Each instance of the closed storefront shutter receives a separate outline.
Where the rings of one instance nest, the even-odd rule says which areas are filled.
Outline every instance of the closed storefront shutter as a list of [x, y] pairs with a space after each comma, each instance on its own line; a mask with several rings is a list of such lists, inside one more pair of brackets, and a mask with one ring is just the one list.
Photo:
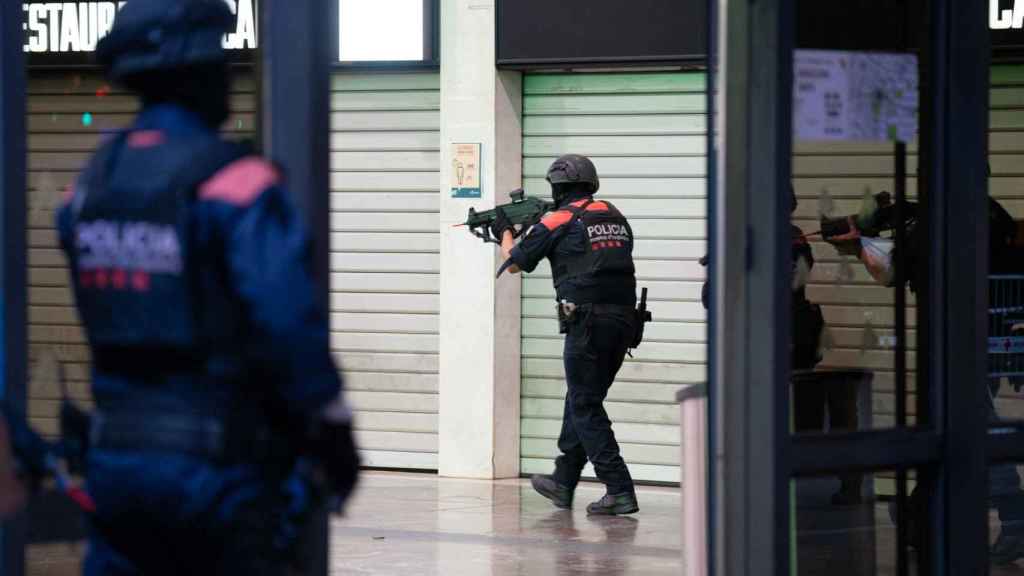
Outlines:
[[[543, 180], [549, 164], [562, 153], [589, 155], [598, 169], [602, 186], [597, 197], [611, 201], [629, 218], [636, 237], [634, 255], [640, 287], [647, 286], [654, 322], [647, 327], [644, 344], [624, 364], [605, 404], [626, 461], [637, 480], [679, 482], [679, 421], [674, 396], [680, 384], [705, 380], [705, 315], [699, 299], [704, 272], [698, 261], [705, 251], [705, 85], [703, 73], [646, 73], [638, 74], [537, 74], [524, 77], [523, 147], [524, 183], [527, 194], [550, 198], [550, 186]], [[565, 389], [562, 355], [563, 337], [558, 334], [550, 269], [546, 261], [522, 281], [522, 382], [521, 461], [523, 473], [550, 472], [557, 450]], [[594, 476], [589, 463], [584, 475]]]
[[356, 412], [356, 424], [365, 466], [436, 470], [438, 442], [439, 217], [440, 75], [432, 73], [340, 74], [332, 78], [331, 193], [331, 309], [332, 345], [343, 365], [349, 398]]

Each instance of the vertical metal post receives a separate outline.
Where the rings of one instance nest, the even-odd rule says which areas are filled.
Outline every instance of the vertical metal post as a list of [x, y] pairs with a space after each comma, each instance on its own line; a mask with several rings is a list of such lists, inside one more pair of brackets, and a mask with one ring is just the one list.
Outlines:
[[[906, 322], [906, 291], [905, 284], [907, 273], [905, 268], [906, 256], [906, 226], [904, 220], [906, 209], [906, 144], [902, 141], [896, 141], [894, 148], [895, 174], [895, 196], [894, 209], [895, 231], [895, 252], [896, 256], [894, 289], [895, 293], [895, 364], [896, 426], [904, 429], [907, 425], [907, 407]], [[897, 567], [899, 576], [907, 576], [909, 568], [907, 549], [908, 536], [907, 507], [907, 471], [901, 468], [897, 473]]]
[[[27, 360], [26, 337], [26, 199], [25, 85], [23, 14], [21, 2], [3, 2], [0, 6], [0, 77], [3, 88], [0, 92], [0, 183], [0, 236], [3, 248], [0, 264], [0, 323], [2, 327], [0, 346], [0, 401], [6, 402], [17, 411], [24, 411], [26, 399], [26, 366]], [[27, 528], [26, 520], [23, 516], [0, 526], [0, 574], [7, 576], [21, 576], [24, 571], [24, 550]]]
[[906, 397], [907, 393], [906, 338], [906, 290], [905, 285], [907, 273], [904, 265], [906, 261], [906, 226], [904, 220], [906, 209], [906, 143], [897, 140], [894, 147], [895, 177], [895, 199], [894, 206], [895, 236], [894, 247], [896, 256], [894, 289], [895, 313], [895, 361], [896, 383], [895, 381], [897, 427], [902, 428], [907, 427], [907, 406]]
[[[718, 157], [717, 118], [718, 94], [721, 80], [719, 74], [718, 49], [719, 29], [718, 0], [705, 0], [708, 17], [706, 97], [707, 203], [707, 252], [710, 256], [716, 253], [718, 221], [717, 216], [718, 179], [717, 174]], [[720, 441], [717, 432], [718, 417], [715, 408], [718, 404], [717, 386], [707, 386], [706, 419], [706, 495], [707, 499], [705, 524], [707, 549], [705, 555], [707, 559], [706, 574], [717, 574], [716, 563], [717, 536], [715, 525], [719, 488], [716, 471], [717, 447]], [[707, 365], [707, 383], [717, 382], [718, 351], [717, 328], [719, 320], [717, 314], [717, 291], [713, 290], [709, 294], [707, 317], [707, 357], [712, 360]], [[710, 257], [706, 271], [707, 279], [716, 278], [717, 263]]]
[[[306, 216], [313, 242], [313, 271], [320, 300], [326, 311], [329, 298], [329, 161], [328, 150], [330, 123], [329, 104], [330, 81], [328, 60], [330, 52], [327, 41], [330, 26], [328, 0], [304, 0], [300, 2], [265, 1], [260, 4], [262, 44], [261, 62], [263, 107], [260, 124], [263, 152], [285, 168], [288, 186], [297, 204]], [[328, 516], [325, 509], [314, 513], [303, 547], [309, 576], [325, 576], [328, 572]]]
[[305, 0], [301, 2], [261, 2], [262, 24], [262, 95], [264, 100], [260, 127], [264, 152], [285, 168], [289, 188], [306, 216], [313, 237], [315, 256], [314, 272], [321, 298], [326, 305], [328, 296], [329, 204], [329, 165], [328, 148], [330, 127], [328, 50], [325, 44], [328, 32], [328, 21], [322, 16], [328, 12], [327, 0]]
[[714, 245], [715, 333], [715, 430], [715, 474], [722, 490], [715, 497], [716, 575], [790, 574], [789, 405], [786, 382], [789, 376], [790, 262], [789, 194], [792, 145], [792, 47], [794, 42], [792, 0], [768, 0], [755, 2], [720, 0], [718, 12], [726, 33], [719, 37], [718, 133], [716, 220]]
[[990, 50], [986, 14], [976, 3], [937, 0], [932, 7], [938, 15], [932, 19], [935, 55], [931, 60], [932, 92], [937, 104], [930, 119], [933, 134], [925, 144], [932, 149], [929, 192], [933, 198], [932, 214], [942, 211], [932, 231], [944, 248], [945, 262], [931, 262], [943, 271], [944, 292], [941, 299], [932, 298], [932, 316], [940, 315], [945, 323], [933, 342], [932, 355], [938, 359], [932, 378], [941, 378], [945, 396], [944, 461], [941, 478], [944, 487], [946, 573], [951, 574], [988, 574], [988, 472], [985, 445], [988, 421], [984, 397], [987, 392], [986, 360], [986, 323], [988, 231], [986, 176]]
[[[945, 124], [939, 120], [948, 112], [943, 92], [946, 80], [947, 37], [941, 32], [946, 29], [947, 1], [923, 2], [923, 16], [927, 26], [920, 48], [920, 102], [918, 188], [920, 217], [917, 224], [918, 232], [925, 240], [917, 246], [925, 265], [917, 267], [917, 294], [918, 390], [927, 389], [927, 397], [918, 395], [918, 417], [926, 416], [928, 428], [946, 434], [946, 404], [943, 336], [947, 331], [944, 315], [946, 264], [945, 235], [940, 232], [946, 228], [945, 209], [943, 205], [944, 189], [940, 172], [947, 160], [945, 148], [939, 144], [946, 138]], [[921, 527], [920, 574], [946, 575], [947, 532], [944, 528], [949, 521], [946, 494], [948, 490], [947, 465], [941, 464], [919, 470], [919, 484], [927, 498], [927, 520]]]

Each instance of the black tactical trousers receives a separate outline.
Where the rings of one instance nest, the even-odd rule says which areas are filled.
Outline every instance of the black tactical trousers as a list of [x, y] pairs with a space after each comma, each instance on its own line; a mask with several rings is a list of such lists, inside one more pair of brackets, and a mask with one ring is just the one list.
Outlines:
[[554, 478], [559, 484], [574, 488], [587, 461], [591, 462], [599, 479], [604, 483], [611, 494], [632, 493], [634, 489], [632, 478], [621, 455], [603, 402], [622, 364], [634, 330], [634, 321], [625, 310], [621, 313], [611, 312], [595, 313], [591, 311], [582, 312], [570, 323], [565, 341], [563, 358], [567, 382], [567, 391], [561, 432], [558, 445], [562, 453], [556, 460]]
[[[989, 494], [992, 507], [996, 509], [1001, 523], [1001, 530], [1005, 533], [1019, 534], [1024, 533], [1024, 493], [1021, 489], [1021, 478], [1015, 465], [993, 465], [989, 470]], [[995, 399], [999, 392], [1000, 384], [999, 379], [991, 379], [989, 383], [989, 393], [987, 397], [990, 424], [997, 425], [1003, 421], [996, 412]]]

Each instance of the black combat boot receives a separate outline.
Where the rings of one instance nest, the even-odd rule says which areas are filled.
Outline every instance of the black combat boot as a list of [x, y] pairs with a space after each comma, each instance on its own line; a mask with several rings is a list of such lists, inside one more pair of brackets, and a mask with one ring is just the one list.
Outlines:
[[549, 475], [537, 475], [531, 476], [531, 484], [535, 491], [549, 500], [558, 508], [567, 509], [571, 508], [574, 494], [574, 490], [558, 483]]
[[1024, 533], [1018, 531], [1010, 532], [1003, 529], [990, 551], [990, 558], [993, 565], [1009, 565], [1024, 557]]
[[615, 495], [607, 494], [599, 500], [590, 504], [587, 508], [588, 515], [620, 515], [636, 513], [639, 509], [635, 493], [630, 492]]

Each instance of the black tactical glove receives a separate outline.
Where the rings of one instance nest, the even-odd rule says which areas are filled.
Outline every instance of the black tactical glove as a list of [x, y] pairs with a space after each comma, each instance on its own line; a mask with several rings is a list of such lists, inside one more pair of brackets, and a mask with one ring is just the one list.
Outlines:
[[823, 216], [821, 220], [821, 233], [824, 240], [833, 245], [840, 254], [859, 257], [861, 249], [860, 239], [861, 234], [854, 223], [854, 217], [848, 217], [832, 219], [828, 219]]
[[516, 235], [516, 231], [514, 226], [508, 218], [503, 209], [499, 207], [495, 211], [495, 219], [490, 226], [490, 230], [493, 235], [499, 242], [502, 240], [504, 231], [508, 230], [511, 231], [514, 238]]
[[314, 432], [313, 443], [313, 448], [315, 455], [319, 460], [327, 479], [332, 495], [338, 499], [339, 505], [343, 505], [354, 489], [358, 481], [360, 461], [356, 447], [350, 423], [344, 423], [340, 424], [322, 421]]
[[48, 474], [47, 459], [54, 451], [54, 446], [29, 427], [25, 420], [5, 407], [2, 411], [8, 427], [13, 454], [19, 475], [27, 479], [32, 490], [36, 490], [42, 481]]
[[66, 398], [61, 404], [60, 413], [60, 422], [62, 441], [61, 445], [68, 469], [73, 474], [84, 474], [86, 457], [88, 450], [91, 427], [91, 418], [89, 414], [78, 407]]

